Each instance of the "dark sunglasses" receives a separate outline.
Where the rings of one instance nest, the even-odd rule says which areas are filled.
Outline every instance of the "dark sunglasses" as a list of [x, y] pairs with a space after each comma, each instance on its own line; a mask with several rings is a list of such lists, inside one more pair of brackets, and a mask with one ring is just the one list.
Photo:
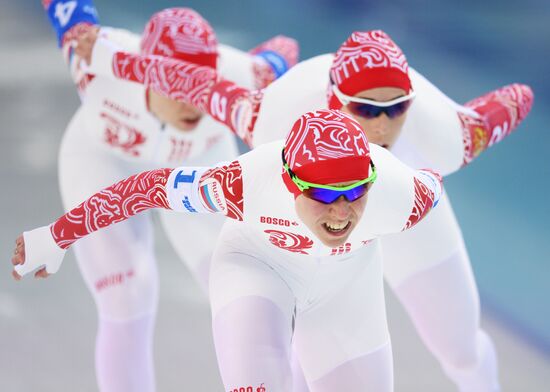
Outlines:
[[410, 100], [397, 103], [391, 106], [385, 107], [376, 106], [371, 104], [355, 102], [351, 102], [346, 105], [349, 111], [355, 115], [369, 119], [375, 118], [379, 116], [384, 113], [390, 118], [398, 117], [405, 113], [413, 101]]
[[377, 117], [384, 113], [390, 118], [395, 118], [405, 113], [409, 108], [415, 95], [414, 91], [405, 96], [402, 96], [392, 100], [381, 102], [368, 99], [349, 96], [343, 93], [333, 84], [333, 91], [342, 104], [348, 108], [350, 112], [358, 116], [370, 119]]

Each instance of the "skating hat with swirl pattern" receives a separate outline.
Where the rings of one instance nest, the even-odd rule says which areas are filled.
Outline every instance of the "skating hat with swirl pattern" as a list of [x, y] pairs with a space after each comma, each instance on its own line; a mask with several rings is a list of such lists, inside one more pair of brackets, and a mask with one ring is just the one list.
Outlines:
[[[323, 109], [303, 114], [294, 124], [285, 141], [284, 157], [290, 169], [302, 180], [318, 184], [335, 184], [361, 180], [368, 177], [370, 173], [370, 154], [369, 145], [365, 134], [359, 123], [350, 116], [338, 110]], [[285, 171], [283, 171], [283, 178], [289, 190], [296, 196], [301, 193], [290, 179]]]
[[141, 50], [143, 54], [153, 54], [187, 61], [195, 64], [204, 65], [216, 68], [218, 53], [217, 47], [218, 43], [214, 31], [208, 22], [194, 10], [187, 8], [168, 8], [154, 14], [148, 22], [143, 33], [141, 43]]
[[328, 104], [331, 109], [340, 109], [342, 104], [333, 93], [332, 85], [335, 84], [340, 91], [347, 95], [353, 96], [359, 92], [369, 89], [381, 87], [394, 87], [404, 89], [408, 94], [412, 89], [411, 83], [408, 73], [408, 64], [405, 56], [402, 51], [385, 32], [378, 30], [363, 32], [354, 32], [341, 46], [336, 53], [330, 71], [330, 81], [327, 93]]

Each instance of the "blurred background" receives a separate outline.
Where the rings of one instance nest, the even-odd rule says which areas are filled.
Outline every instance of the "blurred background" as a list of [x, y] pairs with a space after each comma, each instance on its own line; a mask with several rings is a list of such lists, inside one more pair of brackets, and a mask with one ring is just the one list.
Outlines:
[[[550, 209], [548, 199], [550, 171], [549, 155], [550, 91], [550, 2], [542, 0], [500, 1], [397, 0], [389, 1], [350, 0], [208, 1], [178, 1], [95, 0], [101, 23], [140, 32], [151, 13], [168, 6], [187, 6], [195, 9], [211, 22], [221, 42], [246, 50], [281, 32], [300, 41], [302, 59], [336, 50], [351, 31], [380, 28], [389, 33], [405, 52], [410, 64], [456, 101], [463, 102], [503, 85], [517, 81], [531, 85], [535, 92], [535, 107], [518, 131], [463, 170], [445, 180], [469, 250], [481, 294], [483, 324], [495, 340], [500, 359], [501, 380], [504, 391], [549, 391], [550, 379]], [[0, 184], [0, 257], [0, 391], [96, 391], [93, 360], [96, 319], [94, 307], [70, 252], [60, 272], [44, 282], [27, 279], [18, 283], [11, 280], [9, 262], [13, 241], [21, 231], [49, 223], [63, 213], [57, 185], [56, 158], [62, 132], [79, 104], [40, 1], [12, 2], [0, 0]], [[161, 284], [161, 299], [156, 333], [155, 354], [158, 391], [222, 391], [211, 340], [208, 303], [158, 231], [157, 242]], [[388, 290], [388, 313], [394, 348], [396, 391], [450, 391], [455, 390], [421, 343], [402, 309]]]

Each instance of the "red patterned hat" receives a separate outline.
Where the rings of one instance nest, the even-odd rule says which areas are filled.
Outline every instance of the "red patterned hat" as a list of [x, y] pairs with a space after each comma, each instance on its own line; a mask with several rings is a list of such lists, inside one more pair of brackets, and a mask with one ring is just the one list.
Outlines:
[[405, 56], [402, 51], [385, 32], [378, 30], [364, 32], [354, 32], [342, 45], [336, 53], [330, 71], [330, 81], [327, 96], [329, 108], [334, 109], [340, 109], [342, 104], [333, 93], [332, 87], [334, 83], [340, 91], [347, 95], [352, 96], [363, 90], [380, 87], [395, 87], [403, 89], [408, 93], [412, 90], [411, 82], [408, 73], [408, 64]]
[[[362, 180], [369, 177], [371, 160], [369, 146], [365, 133], [357, 121], [350, 116], [338, 110], [322, 109], [302, 115], [294, 124], [285, 142], [284, 157], [291, 170], [301, 179], [305, 181], [320, 184], [331, 184]], [[301, 193], [290, 179], [284, 170], [283, 175], [285, 183], [291, 192], [296, 196]]]
[[218, 43], [214, 31], [208, 22], [194, 10], [187, 8], [168, 8], [153, 15], [147, 24], [143, 33], [141, 43], [141, 50], [143, 54], [154, 54], [187, 61], [195, 64], [204, 65], [216, 68], [218, 54], [217, 47]]

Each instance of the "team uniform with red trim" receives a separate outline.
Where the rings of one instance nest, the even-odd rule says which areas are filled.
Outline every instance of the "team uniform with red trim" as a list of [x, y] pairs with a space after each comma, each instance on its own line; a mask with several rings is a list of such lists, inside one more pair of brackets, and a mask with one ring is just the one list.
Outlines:
[[[42, 1], [58, 37], [58, 41], [82, 101], [65, 132], [59, 154], [59, 174], [61, 193], [65, 207], [69, 208], [81, 202], [98, 190], [133, 173], [160, 166], [173, 167], [184, 164], [195, 165], [211, 165], [222, 160], [232, 160], [238, 153], [234, 137], [224, 126], [205, 115], [193, 131], [185, 132], [163, 123], [152, 114], [147, 106], [147, 90], [145, 86], [116, 79], [111, 74], [93, 73], [75, 54], [75, 41], [96, 27], [97, 14], [91, 0], [65, 1]], [[96, 303], [99, 315], [99, 325], [96, 343], [96, 367], [99, 389], [105, 392], [130, 390], [155, 391], [152, 355], [152, 341], [158, 298], [158, 275], [154, 250], [152, 218], [151, 213], [144, 213], [107, 230], [93, 234], [74, 247], [80, 269]], [[135, 53], [177, 57], [217, 67], [218, 71], [250, 88], [262, 87], [279, 75], [270, 71], [269, 62], [258, 56], [266, 50], [283, 51], [291, 66], [297, 59], [297, 46], [287, 37], [276, 37], [248, 53], [218, 43], [210, 26], [193, 9], [166, 9], [154, 15], [148, 23], [144, 38], [123, 29], [101, 27], [98, 36], [110, 45]], [[213, 246], [225, 219], [214, 215], [201, 218], [178, 219], [172, 211], [160, 211], [160, 222], [176, 252], [205, 291]], [[182, 236], [181, 233], [196, 233], [195, 237]]]
[[[345, 244], [336, 248], [324, 246], [299, 218], [294, 207], [294, 197], [285, 184], [281, 159], [282, 143], [278, 141], [261, 146], [232, 162], [211, 167], [184, 167], [151, 171], [130, 177], [96, 194], [49, 226], [25, 233], [26, 263], [16, 269], [24, 274], [46, 261], [47, 268], [57, 268], [66, 248], [86, 236], [111, 230], [106, 227], [152, 208], [170, 209], [188, 213], [222, 213], [232, 219], [227, 221], [220, 237], [211, 268], [210, 289], [218, 363], [225, 386], [231, 390], [243, 387], [264, 385], [266, 391], [291, 390], [291, 379], [288, 363], [292, 335], [296, 337], [296, 347], [306, 378], [313, 385], [337, 371], [340, 365], [352, 361], [362, 361], [362, 377], [341, 382], [391, 391], [391, 352], [385, 316], [379, 237], [408, 229], [418, 223], [437, 204], [441, 192], [440, 177], [429, 170], [414, 171], [400, 162], [386, 150], [377, 146], [370, 146], [370, 155], [379, 176], [369, 190], [364, 213]], [[306, 121], [305, 130], [317, 125], [329, 129], [321, 147], [328, 157], [352, 144], [333, 124], [342, 117], [338, 112], [326, 111], [318, 122]], [[314, 146], [306, 143], [299, 151], [306, 151]], [[195, 237], [195, 233], [182, 233], [181, 236]]]
[[[137, 171], [160, 166], [177, 166], [185, 162], [191, 165], [207, 165], [234, 158], [238, 153], [234, 137], [220, 124], [205, 115], [193, 131], [183, 132], [167, 124], [163, 124], [147, 110], [145, 86], [118, 80], [95, 72], [82, 94], [83, 103], [71, 120], [63, 139], [59, 156], [59, 168], [61, 191], [64, 203], [68, 207], [77, 204], [96, 191]], [[150, 217], [143, 215], [137, 219], [113, 229], [113, 233], [101, 235], [102, 239], [84, 241], [75, 248], [79, 262], [89, 286], [99, 297], [108, 296], [107, 292], [129, 289], [135, 281], [140, 287], [148, 287], [140, 282], [140, 270], [155, 270], [152, 245], [152, 232]], [[185, 222], [171, 217], [169, 212], [162, 212], [161, 223], [179, 255], [205, 288], [211, 249], [208, 245], [217, 235], [223, 223], [223, 218], [213, 216], [197, 222], [192, 219]], [[252, 56], [234, 49], [220, 47], [220, 70], [224, 73], [224, 61], [231, 63], [229, 75], [245, 81], [247, 77], [252, 88]], [[132, 306], [105, 298], [105, 317], [117, 319], [138, 316], [136, 308], [141, 308], [139, 313], [152, 311], [156, 302], [154, 292], [143, 293], [143, 305]], [[101, 29], [100, 36], [119, 45], [123, 44], [119, 35], [113, 36], [114, 29]], [[200, 239], [185, 243], [185, 239], [179, 239], [179, 232], [202, 232]], [[113, 278], [121, 274], [130, 278], [118, 280]], [[151, 271], [147, 279], [153, 279], [156, 273]], [[135, 245], [136, 251], [122, 249]], [[102, 241], [105, 246], [97, 246], [94, 241]], [[138, 39], [135, 36], [129, 47]]]
[[[495, 391], [499, 389], [495, 350], [490, 338], [479, 326], [480, 313], [478, 293], [461, 231], [448, 198], [444, 193], [437, 209], [411, 230], [381, 239], [385, 279], [406, 309], [423, 341], [440, 362], [445, 372], [457, 385], [461, 391]], [[408, 72], [416, 96], [408, 112], [401, 134], [392, 149], [392, 153], [406, 164], [413, 168], [431, 167], [445, 175], [451, 174], [472, 161], [487, 148], [498, 142], [515, 130], [531, 109], [533, 98], [532, 92], [527, 86], [516, 84], [502, 88], [471, 101], [463, 106], [453, 101], [414, 69], [410, 68]], [[333, 54], [322, 55], [302, 62], [274, 84], [265, 89], [253, 132], [254, 145], [265, 143], [286, 132], [292, 117], [301, 112], [327, 105], [327, 84], [329, 103], [335, 99], [330, 89], [329, 76], [335, 81], [340, 77], [353, 74], [352, 65], [359, 66], [339, 51], [336, 60]]]

